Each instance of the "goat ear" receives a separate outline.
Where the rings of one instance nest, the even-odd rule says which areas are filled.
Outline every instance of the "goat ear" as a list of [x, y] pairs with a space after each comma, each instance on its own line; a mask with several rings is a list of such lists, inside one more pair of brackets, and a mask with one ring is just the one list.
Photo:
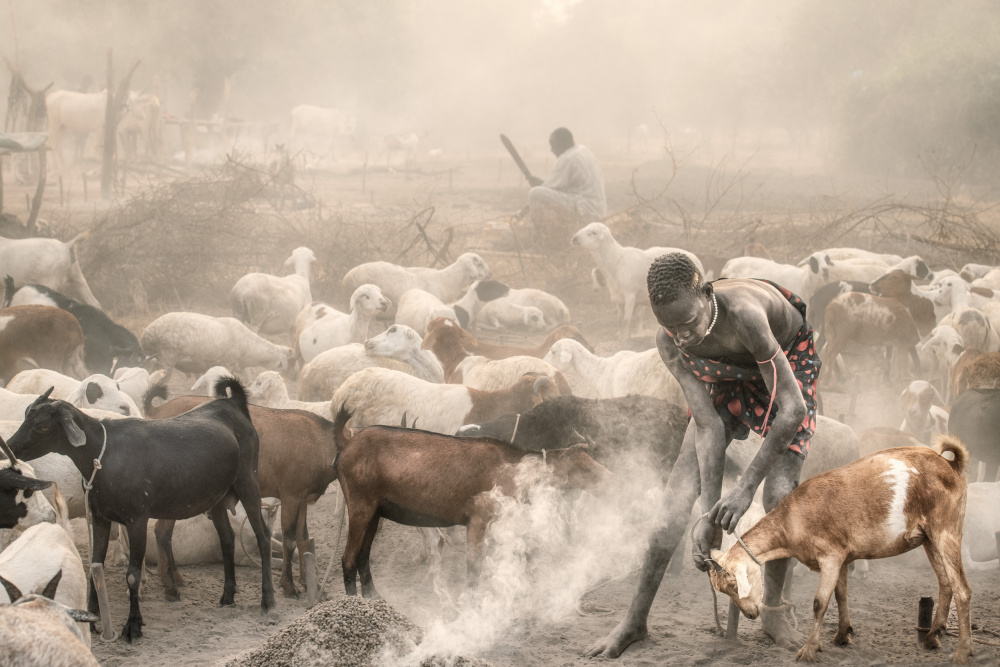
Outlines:
[[86, 444], [87, 440], [85, 433], [77, 426], [69, 409], [64, 406], [59, 410], [59, 419], [68, 440], [73, 447], [79, 447]]
[[54, 599], [60, 581], [62, 576], [62, 569], [60, 569], [46, 585], [41, 594], [42, 596], [50, 599]]
[[11, 603], [16, 602], [23, 595], [16, 585], [1, 576], [0, 577], [0, 584], [2, 584], [6, 591]]
[[809, 264], [810, 268], [813, 273], [819, 273], [819, 265], [818, 261], [815, 256], [810, 256], [809, 260]]
[[738, 563], [733, 573], [737, 583], [738, 598], [743, 599], [749, 597], [751, 590], [747, 572], [747, 567], [745, 563]]

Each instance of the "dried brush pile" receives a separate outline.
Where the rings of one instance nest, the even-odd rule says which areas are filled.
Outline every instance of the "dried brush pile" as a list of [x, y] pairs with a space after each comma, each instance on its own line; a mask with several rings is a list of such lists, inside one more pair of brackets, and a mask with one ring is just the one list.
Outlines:
[[102, 295], [102, 302], [114, 312], [229, 309], [229, 290], [242, 275], [255, 271], [284, 275], [289, 271], [281, 266], [294, 248], [305, 245], [313, 250], [319, 260], [312, 271], [313, 298], [335, 301], [348, 298], [340, 294], [340, 278], [357, 263], [382, 259], [399, 263], [442, 266], [459, 255], [458, 240], [440, 224], [428, 230], [435, 209], [406, 210], [365, 207], [324, 210], [318, 206], [285, 211], [279, 204], [283, 194], [268, 171], [232, 158], [221, 166], [188, 180], [152, 185], [95, 222], [87, 242], [80, 249], [82, 266], [93, 291]]

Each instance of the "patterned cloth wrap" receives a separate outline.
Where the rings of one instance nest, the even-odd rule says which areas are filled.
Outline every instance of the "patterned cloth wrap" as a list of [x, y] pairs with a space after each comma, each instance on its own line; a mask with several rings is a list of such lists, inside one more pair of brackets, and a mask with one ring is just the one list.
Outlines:
[[[765, 426], [763, 420], [772, 399], [759, 369], [746, 369], [724, 361], [698, 358], [681, 349], [681, 359], [691, 370], [695, 377], [704, 382], [707, 390], [724, 422], [735, 427], [735, 439], [746, 439], [751, 429], [763, 437], [768, 433], [780, 406], [773, 406]], [[802, 314], [803, 323], [793, 340], [783, 350], [805, 401], [807, 413], [788, 448], [803, 458], [808, 454], [810, 440], [816, 429], [816, 388], [821, 362], [815, 350], [812, 328], [806, 320], [806, 305], [801, 298], [784, 288], [768, 280], [757, 279], [774, 287]]]

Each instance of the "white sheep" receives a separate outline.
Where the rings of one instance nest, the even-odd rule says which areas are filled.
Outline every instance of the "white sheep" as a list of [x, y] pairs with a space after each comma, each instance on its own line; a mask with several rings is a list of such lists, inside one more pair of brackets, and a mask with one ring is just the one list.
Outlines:
[[808, 303], [818, 288], [830, 281], [830, 268], [836, 265], [829, 257], [821, 253], [814, 253], [797, 266], [783, 264], [756, 257], [739, 257], [728, 260], [720, 273], [721, 278], [757, 278], [769, 280], [791, 291]]
[[126, 416], [141, 417], [142, 413], [135, 400], [121, 389], [116, 381], [104, 375], [98, 374], [92, 375], [82, 380], [78, 380], [49, 369], [32, 369], [17, 373], [6, 386], [8, 391], [36, 396], [45, 392], [49, 387], [53, 387], [50, 398], [68, 401], [79, 408], [90, 408], [116, 412]]
[[962, 337], [964, 348], [979, 350], [984, 352], [997, 351], [1000, 347], [1000, 337], [994, 329], [989, 318], [985, 312], [976, 307], [959, 307], [938, 321], [938, 326], [951, 326]]
[[422, 337], [409, 326], [395, 324], [380, 334], [367, 340], [364, 344], [365, 353], [370, 357], [382, 357], [406, 363], [413, 369], [412, 375], [430, 382], [444, 383], [444, 372], [441, 363], [431, 351], [422, 348]]
[[[25, 494], [25, 490], [17, 490], [15, 503], [24, 503], [27, 511], [26, 515], [20, 518], [12, 530], [18, 533], [22, 533], [28, 529], [41, 524], [51, 524], [58, 518], [51, 499], [51, 494], [56, 487], [50, 486], [43, 490], [50, 492], [48, 496], [40, 492]], [[40, 477], [36, 470], [37, 459], [30, 464], [18, 459], [16, 469], [25, 477], [47, 481], [54, 481], [46, 477]], [[0, 453], [0, 469], [6, 469], [10, 467], [10, 460]], [[2, 598], [4, 593], [0, 592], [0, 602], [9, 601]], [[0, 553], [0, 565], [4, 562], [2, 553]], [[22, 592], [35, 592], [23, 589]], [[0, 548], [4, 547], [0, 542]], [[0, 574], [3, 574], [2, 568]]]
[[197, 395], [202, 395], [215, 398], [214, 388], [218, 380], [224, 377], [234, 376], [234, 374], [224, 366], [213, 366], [196, 379], [189, 390]]
[[476, 327], [482, 331], [502, 332], [511, 331], [529, 334], [544, 332], [548, 327], [543, 311], [539, 308], [534, 306], [523, 306], [503, 298], [486, 303], [474, 320]]
[[346, 314], [336, 310], [326, 304], [315, 302], [306, 306], [296, 319], [295, 334], [297, 349], [304, 362], [308, 362], [324, 351], [351, 343], [361, 343], [367, 339], [369, 324], [378, 314], [386, 312], [391, 305], [391, 301], [383, 295], [379, 287], [373, 284], [365, 284], [357, 288], [352, 295], [350, 302], [350, 313]]
[[295, 362], [294, 353], [290, 348], [274, 344], [260, 337], [236, 319], [225, 317], [219, 318], [188, 312], [174, 312], [163, 315], [152, 322], [141, 335], [140, 343], [147, 356], [155, 357], [167, 372], [165, 379], [169, 377], [175, 369], [185, 373], [198, 374], [217, 364], [235, 369], [240, 372], [249, 367], [263, 367], [271, 370], [286, 371], [292, 368]]
[[114, 378], [122, 392], [130, 396], [140, 407], [149, 388], [158, 383], [167, 374], [163, 369], [150, 373], [142, 367], [127, 367], [117, 369], [114, 374]]
[[430, 322], [438, 317], [445, 317], [457, 320], [466, 329], [476, 317], [480, 310], [486, 303], [504, 296], [510, 291], [507, 286], [496, 281], [488, 280], [474, 282], [460, 299], [449, 306], [436, 296], [420, 288], [409, 289], [401, 295], [396, 309], [395, 322], [408, 326], [422, 336]]
[[92, 621], [100, 618], [82, 609], [71, 609], [40, 595], [26, 594], [14, 604], [0, 606], [0, 654], [19, 657], [18, 661], [7, 663], [13, 665], [45, 665], [65, 667], [99, 667], [99, 663], [89, 651], [90, 631], [78, 621]]
[[511, 289], [504, 299], [521, 306], [534, 306], [543, 311], [547, 328], [553, 328], [570, 322], [570, 312], [566, 305], [557, 297], [542, 290], [531, 288]]
[[[977, 279], [982, 278], [998, 267], [994, 265], [990, 265], [974, 263], [966, 263], [959, 272], [959, 276], [968, 282], [972, 282]], [[1000, 277], [1000, 272], [997, 273], [996, 276]]]
[[11, 239], [0, 237], [0, 277], [10, 274], [16, 287], [29, 284], [40, 284], [100, 309], [101, 305], [92, 293], [83, 275], [74, 250], [74, 245], [89, 234], [85, 232], [64, 243], [56, 239], [41, 238]]
[[310, 286], [310, 266], [317, 260], [310, 248], [300, 247], [294, 250], [283, 265], [293, 267], [294, 273], [283, 277], [262, 273], [251, 273], [240, 278], [231, 290], [230, 297], [234, 315], [256, 333], [278, 334], [292, 331], [297, 314], [312, 301]]
[[290, 399], [285, 382], [278, 372], [266, 371], [259, 375], [247, 389], [248, 397], [251, 403], [262, 406], [280, 409], [299, 409], [311, 412], [327, 419], [332, 420], [329, 401], [309, 402]]
[[[837, 262], [829, 268], [828, 282], [843, 281], [871, 282], [888, 272], [897, 269], [922, 280], [926, 280], [934, 275], [926, 264], [919, 256], [910, 256], [892, 264], [876, 261], [854, 260], [831, 260]], [[807, 258], [798, 266], [802, 266], [811, 259]]]
[[873, 264], [882, 264], [886, 266], [890, 266], [900, 262], [904, 259], [900, 256], [892, 254], [884, 254], [856, 248], [848, 247], [836, 247], [818, 251], [819, 253], [827, 256], [833, 261], [858, 261]]
[[967, 488], [966, 511], [963, 530], [963, 558], [973, 563], [980, 563], [997, 560], [1000, 541], [1000, 514], [997, 510], [1000, 505], [1000, 482], [970, 483]]
[[[70, 608], [87, 609], [88, 584], [81, 559], [71, 536], [63, 526], [54, 523], [46, 522], [29, 527], [0, 554], [0, 576], [15, 586], [22, 594], [41, 593], [49, 582], [61, 571], [55, 592], [51, 599]], [[0, 603], [10, 602], [7, 591], [0, 587]], [[86, 635], [89, 640], [89, 629], [84, 624], [81, 629], [87, 629]]]
[[607, 225], [594, 221], [580, 230], [572, 238], [571, 243], [588, 250], [604, 278], [617, 313], [620, 337], [626, 338], [630, 336], [633, 313], [637, 304], [648, 303], [646, 278], [650, 266], [657, 257], [673, 252], [681, 252], [689, 256], [703, 276], [705, 272], [700, 261], [693, 253], [677, 248], [655, 247], [644, 250], [632, 247], [624, 247], [616, 241]]
[[577, 341], [570, 339], [562, 339], [555, 342], [545, 357], [546, 361], [568, 375], [574, 393], [581, 396], [599, 398], [617, 398], [635, 394], [653, 396], [684, 407], [686, 402], [679, 384], [664, 364], [655, 348], [642, 352], [621, 351], [610, 357], [600, 357], [590, 352]]
[[904, 419], [898, 430], [911, 434], [924, 444], [929, 444], [933, 436], [948, 433], [948, 411], [943, 407], [945, 403], [939, 392], [929, 382], [922, 380], [914, 380], [903, 391], [899, 397], [903, 407]]
[[367, 355], [363, 343], [352, 343], [324, 351], [303, 366], [299, 375], [297, 387], [297, 400], [314, 401], [327, 400], [337, 388], [353, 374], [364, 369], [374, 367], [388, 368], [409, 374], [412, 369], [407, 364], [387, 358]]
[[[87, 410], [89, 414], [98, 415], [102, 418], [108, 416], [125, 418], [123, 405], [127, 407], [132, 416], [141, 416], [129, 397], [121, 392], [116, 392], [117, 398], [108, 402], [116, 408], [114, 412], [99, 407], [95, 408], [88, 401], [84, 385], [80, 385], [84, 391], [72, 394], [65, 399], [80, 408]], [[24, 394], [0, 388], [0, 420], [23, 420], [24, 412], [38, 396], [34, 394]], [[96, 402], [102, 403], [104, 396]]]
[[335, 411], [343, 406], [353, 413], [350, 423], [354, 428], [376, 425], [399, 425], [405, 415], [407, 423], [421, 429], [438, 433], [453, 434], [463, 425], [477, 421], [488, 421], [508, 412], [519, 413], [530, 411], [536, 401], [553, 393], [552, 384], [547, 378], [530, 375], [520, 378], [516, 384], [504, 390], [484, 391], [457, 384], [440, 384], [428, 382], [402, 372], [381, 368], [367, 368], [351, 376], [333, 394], [330, 407]]
[[404, 292], [414, 288], [422, 289], [433, 294], [445, 303], [450, 303], [460, 298], [469, 286], [477, 280], [487, 280], [491, 275], [488, 264], [476, 253], [464, 253], [452, 264], [440, 270], [422, 267], [403, 267], [383, 261], [365, 263], [351, 269], [344, 277], [342, 283], [346, 291], [352, 291], [367, 283], [378, 285], [382, 291], [393, 303], [397, 303]]

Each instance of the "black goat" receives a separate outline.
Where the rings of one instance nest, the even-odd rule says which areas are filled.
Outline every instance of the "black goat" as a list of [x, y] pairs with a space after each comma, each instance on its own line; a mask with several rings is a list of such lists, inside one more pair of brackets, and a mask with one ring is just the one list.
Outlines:
[[665, 483], [679, 452], [688, 420], [685, 410], [664, 400], [638, 395], [609, 399], [589, 399], [568, 395], [560, 395], [542, 402], [525, 414], [507, 414], [487, 423], [464, 426], [457, 432], [459, 436], [492, 437], [509, 442], [519, 448], [532, 451], [569, 447], [585, 440], [589, 442], [593, 457], [613, 470], [616, 457], [627, 452], [647, 452]]
[[26, 517], [28, 512], [26, 500], [35, 491], [51, 486], [51, 482], [37, 479], [23, 475], [18, 467], [16, 458], [2, 438], [0, 436], [0, 449], [10, 461], [10, 467], [0, 469], [0, 529], [7, 529], [14, 528], [22, 518]]
[[[88, 501], [93, 519], [93, 562], [105, 562], [111, 522], [118, 522], [126, 527], [131, 549], [126, 578], [130, 595], [130, 613], [121, 635], [128, 643], [142, 635], [138, 593], [149, 519], [185, 519], [208, 511], [219, 535], [224, 560], [225, 584], [220, 605], [235, 604], [234, 534], [225, 512], [242, 501], [260, 550], [262, 565], [262, 607], [265, 612], [274, 607], [274, 593], [270, 573], [270, 536], [262, 521], [257, 469], [259, 442], [248, 412], [245, 390], [236, 378], [220, 378], [215, 387], [216, 396], [223, 397], [229, 389], [232, 398], [219, 398], [175, 418], [153, 421], [137, 419], [99, 420], [89, 417], [70, 404], [48, 398], [49, 390], [27, 408], [24, 422], [9, 441], [13, 453], [29, 460], [54, 452], [70, 457], [85, 479], [93, 481]], [[98, 612], [95, 587], [91, 582], [88, 610]], [[95, 476], [94, 460], [101, 462]]]
[[26, 285], [15, 289], [13, 279], [7, 275], [4, 280], [5, 288], [4, 308], [13, 301], [14, 294], [22, 290], [27, 290], [35, 294], [26, 303], [55, 306], [68, 312], [78, 320], [84, 335], [84, 361], [90, 372], [112, 375], [116, 368], [140, 365], [146, 358], [136, 336], [126, 328], [116, 323], [101, 310], [90, 305], [83, 304], [43, 285], [36, 284]]

